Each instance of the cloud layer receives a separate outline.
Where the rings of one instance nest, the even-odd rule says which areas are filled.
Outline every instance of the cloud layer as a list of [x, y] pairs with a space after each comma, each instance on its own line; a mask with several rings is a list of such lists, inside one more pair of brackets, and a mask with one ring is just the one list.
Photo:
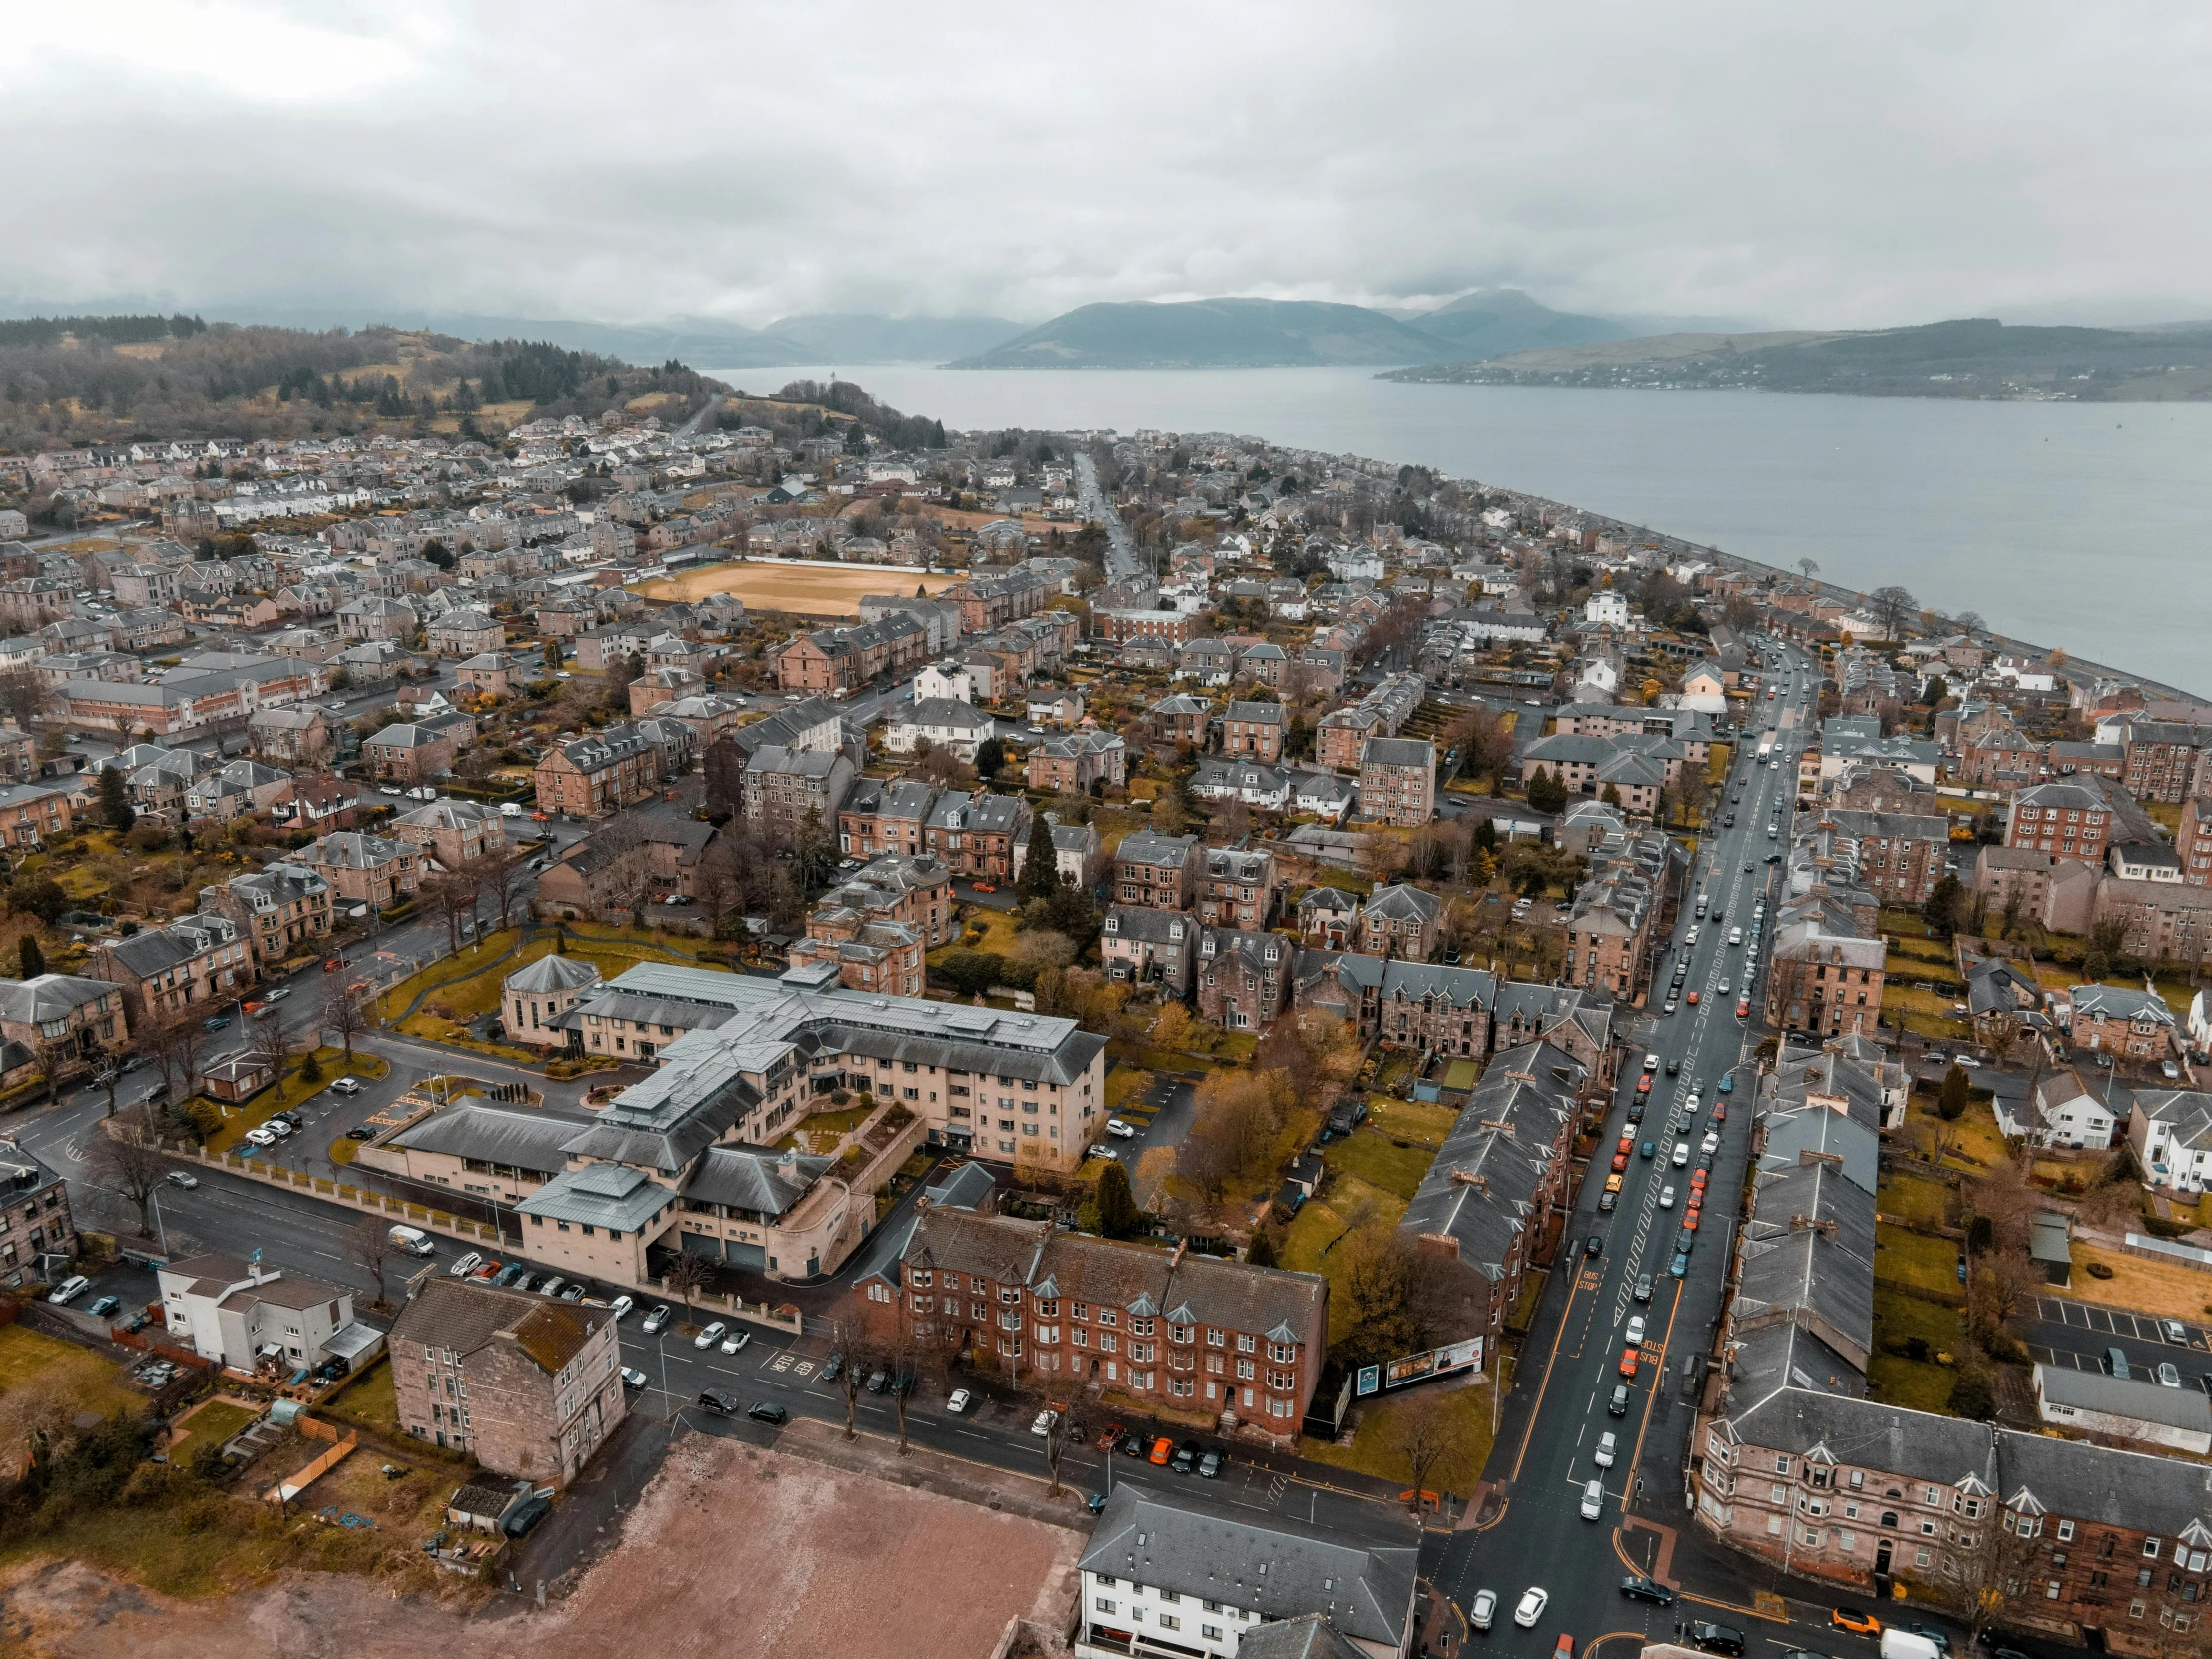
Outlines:
[[1088, 301], [1242, 294], [1386, 302], [1512, 283], [1560, 307], [1616, 314], [1721, 314], [1781, 324], [1876, 325], [1968, 314], [2112, 321], [2212, 314], [2212, 222], [2200, 209], [2212, 158], [2212, 12], [2171, 6], [1866, 4], [1818, 9], [1692, 4], [1155, 7], [678, 5], [287, 6], [220, 0], [202, 6], [20, 7], [0, 37], [0, 145], [12, 160], [0, 302], [154, 303], [363, 319], [425, 309], [636, 322], [695, 315], [759, 325], [797, 310], [1045, 316]]

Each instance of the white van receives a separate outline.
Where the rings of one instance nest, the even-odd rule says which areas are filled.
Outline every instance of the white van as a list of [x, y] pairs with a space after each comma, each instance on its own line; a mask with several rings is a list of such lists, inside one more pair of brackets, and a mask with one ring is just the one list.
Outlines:
[[1601, 1479], [1591, 1479], [1584, 1486], [1580, 1510], [1583, 1519], [1595, 1521], [1601, 1517], [1604, 1499], [1604, 1491]]
[[507, 802], [501, 804], [499, 810], [502, 818], [520, 819], [523, 815], [523, 806], [517, 802]]
[[435, 1255], [435, 1246], [427, 1235], [419, 1229], [396, 1224], [389, 1231], [389, 1241], [393, 1247], [415, 1256], [425, 1257]]

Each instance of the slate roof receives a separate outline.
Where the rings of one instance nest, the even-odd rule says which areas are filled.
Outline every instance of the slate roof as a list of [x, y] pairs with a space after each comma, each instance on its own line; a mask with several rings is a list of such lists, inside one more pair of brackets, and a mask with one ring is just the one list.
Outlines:
[[1455, 1122], [1400, 1223], [1401, 1232], [1414, 1237], [1448, 1237], [1457, 1241], [1461, 1262], [1493, 1281], [1503, 1278], [1517, 1238], [1539, 1220], [1536, 1203], [1557, 1144], [1573, 1118], [1586, 1069], [1563, 1051], [1538, 1041], [1496, 1054]]
[[1260, 1612], [1265, 1621], [1322, 1612], [1347, 1636], [1394, 1651], [1406, 1641], [1418, 1552], [1404, 1547], [1366, 1548], [1344, 1542], [1332, 1531], [1286, 1518], [1229, 1518], [1185, 1500], [1180, 1494], [1122, 1481], [1101, 1514], [1079, 1564], [1083, 1571], [1130, 1580], [1229, 1607]]
[[393, 1136], [389, 1144], [399, 1148], [510, 1166], [549, 1176], [567, 1167], [567, 1145], [586, 1126], [576, 1121], [492, 1105], [461, 1104], [438, 1111]]
[[767, 1220], [780, 1216], [799, 1202], [823, 1171], [836, 1164], [832, 1157], [732, 1146], [711, 1146], [680, 1190], [684, 1198], [695, 1203], [713, 1203]]
[[503, 983], [506, 991], [527, 994], [540, 994], [576, 989], [598, 983], [601, 978], [600, 970], [591, 962], [562, 954], [548, 954], [509, 975]]

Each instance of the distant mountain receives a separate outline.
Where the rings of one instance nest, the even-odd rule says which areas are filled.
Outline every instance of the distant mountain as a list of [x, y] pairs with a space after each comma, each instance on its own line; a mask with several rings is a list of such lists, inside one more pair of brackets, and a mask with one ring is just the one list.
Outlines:
[[2073, 327], [2015, 327], [1993, 319], [1962, 319], [1902, 328], [1851, 332], [1689, 333], [1523, 351], [1496, 359], [1404, 367], [1382, 377], [1401, 381], [1681, 389], [1738, 388], [1861, 395], [2121, 401], [2212, 400], [2212, 325], [2184, 325], [2132, 330]]
[[1189, 368], [1435, 363], [1463, 354], [1461, 347], [1375, 310], [1351, 305], [1244, 298], [1225, 298], [1179, 303], [1100, 303], [1080, 307], [989, 350], [953, 362], [955, 368]]
[[757, 337], [763, 345], [775, 340], [807, 354], [787, 361], [843, 365], [847, 363], [936, 362], [989, 350], [1023, 331], [1020, 323], [997, 317], [891, 317], [863, 314], [794, 315], [772, 323]]
[[1453, 356], [1462, 360], [1481, 360], [1533, 348], [1566, 347], [1625, 338], [1638, 331], [1612, 319], [1553, 311], [1518, 289], [1496, 289], [1469, 294], [1429, 312], [1392, 311], [1388, 313], [1427, 335], [1450, 343]]

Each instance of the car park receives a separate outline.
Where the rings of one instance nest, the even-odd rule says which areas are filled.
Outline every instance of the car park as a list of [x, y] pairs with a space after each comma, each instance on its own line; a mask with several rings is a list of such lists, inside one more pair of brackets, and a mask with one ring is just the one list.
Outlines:
[[1532, 1628], [1548, 1606], [1549, 1597], [1547, 1591], [1540, 1587], [1531, 1587], [1524, 1594], [1517, 1605], [1514, 1615], [1514, 1624], [1524, 1628]]
[[964, 1414], [972, 1398], [969, 1390], [965, 1388], [954, 1389], [948, 1400], [947, 1409], [952, 1414]]
[[642, 1322], [641, 1329], [646, 1335], [656, 1335], [666, 1328], [672, 1317], [672, 1310], [666, 1305], [657, 1305], [650, 1311]]
[[695, 1349], [704, 1350], [711, 1348], [720, 1341], [726, 1332], [727, 1328], [724, 1322], [716, 1321], [710, 1323], [698, 1333], [694, 1340]]

